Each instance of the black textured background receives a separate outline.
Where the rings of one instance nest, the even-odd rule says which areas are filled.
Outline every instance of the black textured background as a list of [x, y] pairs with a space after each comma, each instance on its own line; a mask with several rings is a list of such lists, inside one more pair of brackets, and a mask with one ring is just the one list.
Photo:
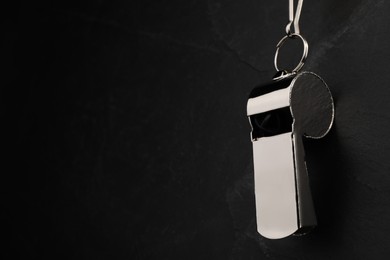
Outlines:
[[[305, 0], [301, 23], [301, 30], [310, 43], [309, 59], [304, 69], [318, 73], [327, 81], [336, 102], [336, 118], [333, 130], [323, 140], [311, 140], [306, 143], [307, 159], [319, 225], [314, 232], [306, 236], [273, 241], [262, 238], [256, 233], [253, 185], [252, 154], [246, 108], [247, 95], [254, 86], [268, 81], [274, 75], [273, 60], [275, 44], [283, 35], [288, 16], [287, 1], [234, 0], [100, 1], [66, 1], [15, 1], [13, 8], [2, 9], [2, 61], [3, 65], [2, 110], [5, 143], [10, 143], [2, 172], [2, 225], [6, 242], [1, 245], [2, 259], [387, 259], [390, 253], [390, 85], [389, 63], [390, 53], [390, 2], [383, 0]], [[297, 56], [285, 51], [281, 59], [292, 60]]]

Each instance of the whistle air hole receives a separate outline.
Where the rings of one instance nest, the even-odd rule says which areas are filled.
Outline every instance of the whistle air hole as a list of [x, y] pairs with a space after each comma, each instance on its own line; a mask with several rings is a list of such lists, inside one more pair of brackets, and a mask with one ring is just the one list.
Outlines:
[[270, 136], [273, 136], [289, 132], [292, 132], [292, 117], [290, 112], [289, 107], [285, 107], [279, 109], [268, 111], [263, 113], [257, 114], [250, 116], [250, 119], [253, 129], [252, 135], [253, 139]]

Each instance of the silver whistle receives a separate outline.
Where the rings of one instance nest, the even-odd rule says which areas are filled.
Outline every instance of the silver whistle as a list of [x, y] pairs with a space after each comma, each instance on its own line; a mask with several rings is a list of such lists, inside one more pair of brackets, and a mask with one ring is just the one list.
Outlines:
[[271, 83], [254, 89], [251, 93], [247, 105], [247, 114], [252, 128], [251, 137], [253, 145], [253, 151], [257, 228], [259, 233], [266, 238], [275, 239], [283, 238], [290, 235], [301, 235], [306, 233], [316, 226], [317, 222], [311, 194], [305, 159], [305, 153], [303, 143], [303, 137], [318, 139], [326, 135], [332, 126], [334, 117], [334, 106], [332, 96], [326, 83], [316, 74], [309, 72], [300, 72], [302, 73], [280, 74]]

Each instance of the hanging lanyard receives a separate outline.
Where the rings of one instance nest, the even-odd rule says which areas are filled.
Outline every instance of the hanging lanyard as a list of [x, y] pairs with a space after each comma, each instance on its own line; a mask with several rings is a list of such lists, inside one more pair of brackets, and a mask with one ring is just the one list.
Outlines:
[[[289, 22], [286, 27], [286, 34], [289, 35], [296, 34], [300, 34], [299, 23], [299, 21], [303, 4], [303, 0], [298, 0], [297, 9], [296, 7], [295, 17], [294, 14], [294, 0], [289, 0]], [[292, 24], [294, 27], [294, 32], [291, 32], [291, 28]]]
[[[289, 22], [286, 27], [286, 35], [277, 43], [276, 50], [274, 60], [274, 64], [276, 71], [281, 71], [278, 65], [279, 50], [288, 39], [300, 39], [303, 44], [303, 53], [300, 61], [296, 67], [292, 70], [288, 73], [295, 73], [299, 71], [304, 65], [308, 54], [309, 47], [307, 42], [305, 38], [300, 34], [299, 21], [303, 4], [303, 0], [298, 0], [297, 8], [294, 15], [294, 0], [289, 0]], [[290, 29], [293, 25], [293, 31]]]

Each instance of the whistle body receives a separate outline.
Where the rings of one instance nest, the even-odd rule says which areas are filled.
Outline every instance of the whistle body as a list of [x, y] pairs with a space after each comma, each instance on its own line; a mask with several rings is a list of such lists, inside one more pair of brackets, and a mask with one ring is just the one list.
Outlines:
[[251, 92], [247, 107], [247, 113], [252, 129], [251, 136], [253, 147], [253, 152], [257, 225], [258, 232], [264, 237], [272, 239], [279, 239], [293, 234], [298, 235], [304, 234], [316, 226], [317, 222], [311, 194], [305, 159], [305, 153], [303, 143], [303, 137], [320, 138], [326, 135], [332, 126], [334, 115], [334, 108], [332, 96], [325, 82], [316, 74], [309, 72], [303, 72], [276, 79], [268, 84], [256, 88]]

